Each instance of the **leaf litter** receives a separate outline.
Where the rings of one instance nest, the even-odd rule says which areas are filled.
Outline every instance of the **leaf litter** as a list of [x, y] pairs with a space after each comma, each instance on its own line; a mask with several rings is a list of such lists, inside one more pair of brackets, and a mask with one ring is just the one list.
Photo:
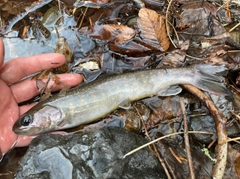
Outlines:
[[[80, 127], [71, 131], [78, 130], [90, 131], [103, 126], [112, 125], [111, 120], [128, 120], [126, 129], [138, 132], [142, 135], [147, 135], [153, 140], [162, 137], [151, 150], [156, 154], [165, 167], [165, 172], [172, 178], [188, 178], [191, 172], [191, 178], [208, 178], [212, 177], [221, 178], [239, 178], [239, 144], [233, 140], [226, 143], [228, 137], [234, 138], [240, 136], [239, 121], [240, 106], [239, 87], [239, 48], [240, 36], [238, 22], [238, 11], [239, 5], [238, 1], [220, 1], [216, 3], [212, 1], [169, 1], [153, 2], [148, 0], [144, 1], [116, 1], [111, 2], [107, 1], [62, 1], [59, 5], [59, 1], [27, 1], [24, 5], [13, 0], [7, 0], [0, 2], [1, 10], [1, 26], [0, 31], [6, 45], [7, 51], [15, 50], [16, 54], [21, 45], [15, 43], [13, 39], [18, 39], [25, 44], [31, 42], [36, 44], [49, 42], [53, 44], [44, 52], [55, 52], [57, 38], [54, 26], [58, 29], [62, 37], [66, 39], [73, 56], [65, 72], [84, 74], [87, 82], [94, 80], [100, 75], [121, 73], [125, 71], [141, 69], [179, 67], [199, 63], [225, 63], [229, 68], [229, 73], [227, 77], [228, 85], [233, 92], [231, 99], [217, 99], [216, 96], [210, 95], [211, 99], [190, 86], [185, 86], [185, 90], [179, 95], [172, 97], [155, 97], [142, 100], [145, 106], [139, 105], [127, 112], [119, 110], [102, 120], [105, 122]], [[52, 7], [61, 7], [62, 20], [57, 23], [58, 19], [53, 20], [54, 24], [46, 25], [45, 32], [50, 31], [49, 36], [44, 36], [44, 26], [39, 25], [45, 13]], [[202, 130], [194, 133], [205, 133], [206, 125], [212, 129], [213, 135], [198, 134], [198, 139], [191, 134], [196, 129], [201, 125]], [[12, 167], [2, 167], [0, 176], [12, 176]], [[189, 143], [184, 143], [186, 139], [181, 133], [186, 128], [186, 122], [191, 123], [190, 128], [184, 132], [189, 134]], [[216, 164], [201, 151], [206, 145], [211, 156], [217, 159]], [[193, 119], [203, 118], [202, 124], [195, 124]], [[94, 66], [83, 66], [89, 62], [97, 64], [98, 68]], [[39, 88], [45, 88], [44, 83], [38, 82]], [[210, 118], [215, 122], [216, 128], [213, 123], [206, 123]], [[192, 159], [193, 165], [188, 165], [186, 161]], [[191, 152], [186, 155], [185, 146]], [[50, 95], [51, 90], [47, 90], [45, 94]], [[170, 44], [170, 36], [174, 45]], [[9, 162], [17, 161], [11, 158]], [[56, 78], [55, 84], [60, 83]], [[184, 114], [186, 119], [183, 125]], [[177, 164], [176, 160], [183, 162]], [[185, 105], [180, 105], [183, 100]], [[166, 135], [170, 138], [163, 139]], [[42, 52], [36, 50], [36, 54]], [[194, 94], [190, 96], [189, 91]], [[137, 113], [142, 110], [146, 112]], [[33, 55], [27, 53], [23, 55]]]
[[161, 51], [165, 51], [169, 49], [170, 43], [169, 39], [166, 33], [165, 21], [163, 16], [161, 16], [156, 12], [152, 10], [145, 8], [141, 8], [138, 15], [139, 16], [137, 22], [138, 26], [140, 30], [140, 34], [141, 38], [153, 47]]

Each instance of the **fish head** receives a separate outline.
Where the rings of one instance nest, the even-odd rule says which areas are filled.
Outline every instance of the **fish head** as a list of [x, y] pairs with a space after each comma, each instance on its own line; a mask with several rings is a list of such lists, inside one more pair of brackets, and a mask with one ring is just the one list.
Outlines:
[[31, 109], [21, 116], [16, 122], [13, 127], [13, 130], [16, 134], [21, 135], [35, 135], [51, 131], [56, 130], [58, 125], [63, 121], [62, 116], [63, 118], [61, 110], [56, 107], [49, 105], [45, 105], [39, 109], [37, 105]]

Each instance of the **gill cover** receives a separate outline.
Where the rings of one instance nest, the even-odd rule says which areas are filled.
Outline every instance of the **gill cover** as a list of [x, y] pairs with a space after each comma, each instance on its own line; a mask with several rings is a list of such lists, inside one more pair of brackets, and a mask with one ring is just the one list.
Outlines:
[[16, 122], [13, 127], [13, 131], [17, 134], [22, 135], [34, 135], [47, 132], [51, 130], [57, 128], [58, 124], [62, 122], [62, 114], [61, 110], [53, 106], [47, 105], [46, 105], [39, 109], [38, 110], [35, 106], [19, 118]]

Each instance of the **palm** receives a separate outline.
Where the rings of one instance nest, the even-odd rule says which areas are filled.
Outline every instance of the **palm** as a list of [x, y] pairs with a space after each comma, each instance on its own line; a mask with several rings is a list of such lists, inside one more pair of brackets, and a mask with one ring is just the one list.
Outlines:
[[1, 101], [0, 110], [1, 114], [0, 115], [1, 117], [0, 122], [1, 120], [1, 125], [0, 136], [1, 136], [0, 140], [0, 144], [4, 144], [5, 145], [1, 145], [1, 151], [4, 153], [6, 153], [11, 147], [15, 142], [17, 139], [17, 135], [12, 131], [12, 127], [15, 121], [18, 119], [20, 111], [18, 105], [15, 100], [10, 89], [6, 84], [6, 83], [1, 80], [0, 81], [0, 87], [1, 85], [0, 92], [0, 103]]
[[[20, 58], [14, 59], [7, 62], [3, 64], [4, 58], [4, 46], [2, 41], [0, 38], [0, 157], [9, 151], [13, 147], [23, 146], [27, 146], [34, 137], [24, 136], [18, 136], [12, 131], [12, 127], [15, 122], [19, 117], [22, 114], [32, 107], [34, 104], [22, 106], [17, 105], [24, 101], [28, 100], [32, 98], [38, 94], [38, 90], [36, 86], [36, 81], [29, 78], [25, 80], [21, 81], [20, 80], [25, 77], [33, 73], [47, 69], [55, 68], [65, 63], [65, 58], [63, 55], [55, 54], [43, 54], [30, 57]], [[75, 86], [82, 81], [82, 76], [75, 74], [63, 74], [59, 76], [62, 82], [70, 86]], [[54, 90], [60, 89], [58, 86]]]

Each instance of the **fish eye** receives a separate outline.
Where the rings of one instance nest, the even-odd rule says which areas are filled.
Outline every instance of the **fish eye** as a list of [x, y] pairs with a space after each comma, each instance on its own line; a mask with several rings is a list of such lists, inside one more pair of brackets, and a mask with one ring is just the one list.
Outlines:
[[27, 126], [33, 122], [33, 120], [32, 115], [26, 115], [21, 118], [21, 122], [22, 126]]

